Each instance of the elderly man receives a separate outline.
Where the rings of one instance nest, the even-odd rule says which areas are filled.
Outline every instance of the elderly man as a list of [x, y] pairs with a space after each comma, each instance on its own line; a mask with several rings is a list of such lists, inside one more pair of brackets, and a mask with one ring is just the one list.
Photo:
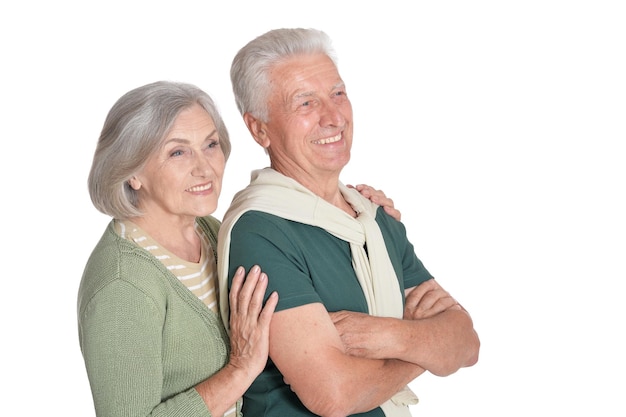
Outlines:
[[[339, 180], [342, 169], [349, 162], [353, 133], [352, 107], [337, 67], [335, 53], [327, 34], [314, 29], [278, 29], [254, 39], [239, 51], [230, 69], [237, 105], [253, 138], [268, 153], [272, 167], [253, 171], [250, 185], [236, 195], [224, 219], [219, 238], [220, 296], [225, 298], [236, 267], [260, 265], [270, 278], [266, 296], [277, 290], [280, 296], [270, 330], [270, 361], [244, 397], [244, 414], [250, 416], [410, 416], [409, 405], [418, 401], [406, 385], [425, 371], [444, 376], [476, 363], [480, 344], [469, 314], [436, 282], [415, 254], [412, 244], [407, 240], [404, 226]], [[223, 303], [222, 318], [228, 326], [227, 303]]]

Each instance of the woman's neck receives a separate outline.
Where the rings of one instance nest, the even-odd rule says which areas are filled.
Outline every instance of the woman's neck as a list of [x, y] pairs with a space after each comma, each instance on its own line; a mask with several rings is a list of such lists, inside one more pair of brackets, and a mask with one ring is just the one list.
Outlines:
[[140, 227], [162, 246], [166, 249], [182, 259], [191, 262], [199, 262], [201, 255], [201, 241], [195, 229], [195, 218], [192, 222], [187, 221], [179, 222], [159, 222], [150, 219], [148, 215], [129, 219]]

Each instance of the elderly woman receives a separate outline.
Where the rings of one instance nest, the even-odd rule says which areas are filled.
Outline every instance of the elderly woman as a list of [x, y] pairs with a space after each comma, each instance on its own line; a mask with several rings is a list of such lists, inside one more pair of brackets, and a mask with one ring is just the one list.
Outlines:
[[[78, 295], [79, 339], [98, 416], [181, 416], [241, 416], [241, 396], [267, 363], [270, 320], [278, 299], [276, 292], [263, 304], [263, 297], [267, 287], [267, 276], [256, 266], [246, 274], [243, 268], [238, 268], [230, 297], [230, 339], [220, 317], [217, 296], [216, 238], [220, 222], [210, 215], [217, 207], [225, 165], [231, 150], [228, 132], [214, 103], [208, 95], [193, 85], [170, 82], [156, 82], [135, 89], [122, 96], [110, 110], [97, 145], [88, 182], [90, 195], [96, 208], [113, 218], [86, 264]], [[397, 215], [392, 202], [380, 192], [366, 187], [361, 192], [384, 202]]]

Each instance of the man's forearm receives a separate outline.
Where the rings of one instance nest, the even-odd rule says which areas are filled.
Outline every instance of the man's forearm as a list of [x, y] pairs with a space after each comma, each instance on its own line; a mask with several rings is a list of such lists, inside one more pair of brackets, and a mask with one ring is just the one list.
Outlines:
[[479, 344], [478, 338], [473, 328], [471, 318], [462, 308], [448, 310], [427, 318], [412, 320], [375, 317], [360, 313], [344, 312], [331, 313], [331, 317], [339, 333], [347, 353], [359, 357], [381, 359], [397, 359], [415, 364], [436, 375], [442, 376], [450, 374], [465, 366], [472, 366], [477, 360]]
[[460, 368], [474, 365], [477, 361], [480, 343], [477, 335], [473, 328], [472, 320], [467, 312], [461, 309], [450, 309], [431, 317], [418, 320], [397, 320], [394, 326], [388, 327], [397, 348], [394, 357], [420, 365], [433, 374], [440, 376], [444, 376], [454, 373]]
[[343, 359], [345, 366], [339, 366], [329, 369], [329, 380], [320, 382], [314, 387], [303, 385], [301, 380], [293, 381], [292, 388], [306, 407], [315, 414], [322, 416], [342, 416], [362, 413], [376, 408], [391, 398], [402, 389], [411, 381], [426, 371], [417, 365], [396, 359], [376, 360], [359, 358], [348, 356]]

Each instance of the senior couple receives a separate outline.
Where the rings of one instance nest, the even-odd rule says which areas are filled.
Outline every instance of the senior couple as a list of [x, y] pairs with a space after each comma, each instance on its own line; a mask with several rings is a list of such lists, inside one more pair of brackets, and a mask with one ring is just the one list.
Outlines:
[[278, 29], [265, 33], [244, 46], [233, 59], [231, 77], [237, 105], [254, 140], [268, 152], [271, 166], [253, 171], [249, 186], [236, 194], [221, 223], [211, 215], [217, 207], [225, 165], [231, 149], [228, 131], [211, 97], [191, 84], [158, 81], [129, 91], [116, 102], [107, 116], [95, 152], [87, 186], [95, 207], [113, 218], [87, 261], [78, 294], [79, 339], [98, 416], [351, 416], [410, 416], [409, 406], [418, 400], [407, 384], [426, 371], [443, 377], [477, 362], [480, 343], [469, 314], [431, 275], [417, 257], [391, 199], [369, 186], [348, 187], [340, 181], [341, 170], [349, 162], [353, 128], [352, 109], [329, 36], [316, 29]]

